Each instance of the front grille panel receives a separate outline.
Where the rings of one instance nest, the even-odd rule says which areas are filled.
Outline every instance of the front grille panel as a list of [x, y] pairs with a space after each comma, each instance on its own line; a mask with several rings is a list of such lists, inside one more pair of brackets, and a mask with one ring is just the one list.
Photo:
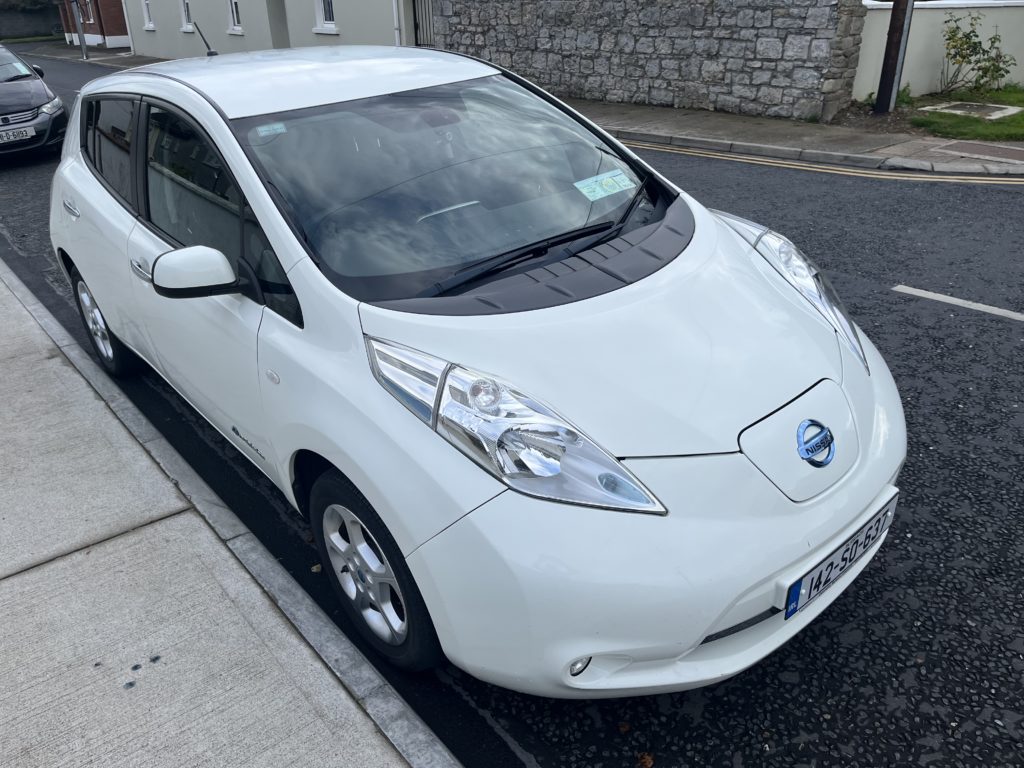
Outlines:
[[33, 120], [38, 116], [39, 111], [38, 107], [25, 111], [0, 115], [0, 128], [10, 125], [26, 122]]

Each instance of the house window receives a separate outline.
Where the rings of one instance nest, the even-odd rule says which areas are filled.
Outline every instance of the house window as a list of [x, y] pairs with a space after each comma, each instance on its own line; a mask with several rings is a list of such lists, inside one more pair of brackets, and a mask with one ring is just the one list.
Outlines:
[[181, 30], [183, 32], [193, 32], [194, 30], [192, 15], [191, 16], [190, 0], [181, 0], [182, 25]]
[[149, 30], [154, 30], [155, 26], [152, 15], [150, 4], [151, 0], [142, 0], [143, 19], [144, 23], [144, 29]]
[[94, 23], [95, 20], [94, 15], [92, 0], [80, 0], [79, 6], [83, 24]]
[[230, 19], [230, 26], [227, 32], [234, 34], [242, 34], [242, 24], [240, 12], [240, 0], [228, 0]]
[[338, 33], [335, 21], [334, 0], [314, 0], [316, 19], [316, 25], [313, 29], [314, 33], [323, 34], [332, 34], [337, 35]]

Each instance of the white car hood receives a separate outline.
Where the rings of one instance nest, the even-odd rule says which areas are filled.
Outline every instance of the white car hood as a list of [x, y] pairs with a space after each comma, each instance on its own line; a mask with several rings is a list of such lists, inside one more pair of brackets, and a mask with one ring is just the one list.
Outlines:
[[695, 234], [686, 249], [664, 268], [633, 284], [604, 295], [548, 309], [498, 315], [453, 317], [405, 313], [364, 304], [359, 306], [364, 332], [371, 336], [404, 344], [444, 359], [501, 377], [548, 405], [618, 458], [737, 452], [740, 431], [799, 396], [822, 379], [842, 380], [841, 356], [835, 332], [827, 322], [727, 225], [687, 196], [696, 220]]

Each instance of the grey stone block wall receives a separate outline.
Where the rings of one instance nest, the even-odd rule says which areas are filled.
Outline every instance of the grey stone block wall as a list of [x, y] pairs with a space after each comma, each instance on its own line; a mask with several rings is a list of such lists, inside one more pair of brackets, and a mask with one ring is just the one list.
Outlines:
[[850, 101], [866, 9], [860, 0], [625, 0], [433, 0], [436, 45], [491, 60], [563, 96], [610, 101], [711, 109], [745, 114], [829, 120]]

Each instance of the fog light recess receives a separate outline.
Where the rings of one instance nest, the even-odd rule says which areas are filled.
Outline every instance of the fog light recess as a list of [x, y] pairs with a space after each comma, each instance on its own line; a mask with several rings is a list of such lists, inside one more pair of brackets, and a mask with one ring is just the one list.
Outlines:
[[569, 674], [574, 677], [578, 676], [586, 670], [592, 659], [590, 656], [580, 658], [572, 662], [569, 666]]

